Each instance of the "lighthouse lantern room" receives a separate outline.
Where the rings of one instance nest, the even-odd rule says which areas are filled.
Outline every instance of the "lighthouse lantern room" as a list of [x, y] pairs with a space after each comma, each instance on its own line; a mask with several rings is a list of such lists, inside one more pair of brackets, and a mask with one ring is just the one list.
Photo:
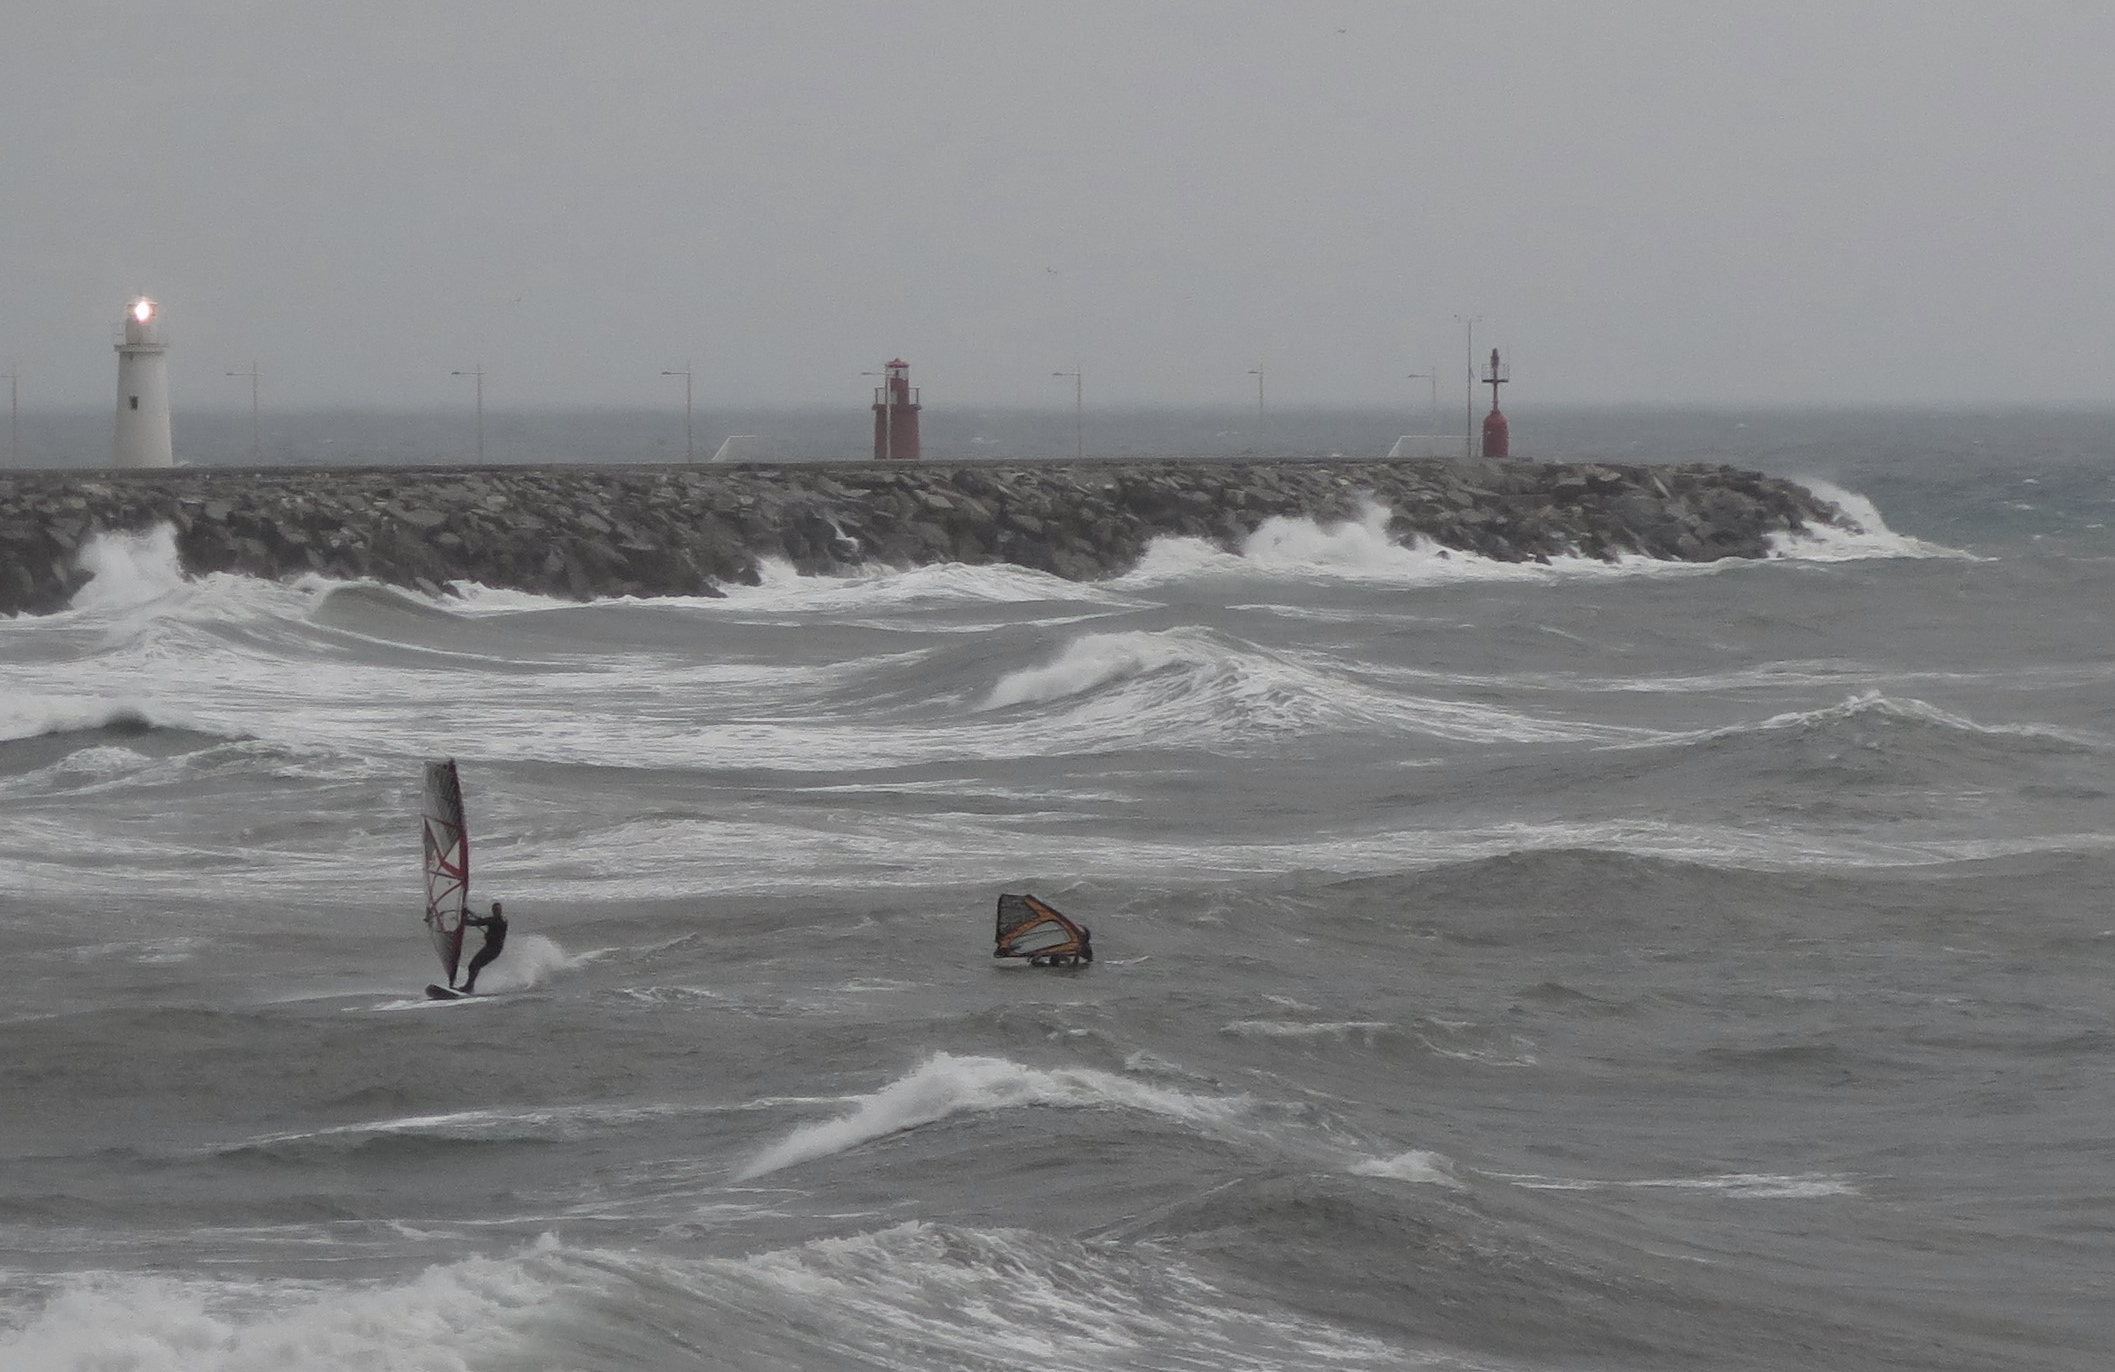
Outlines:
[[919, 414], [922, 408], [918, 390], [908, 383], [908, 363], [899, 358], [884, 364], [883, 385], [875, 388], [873, 408], [874, 421], [873, 456], [879, 460], [920, 460]]
[[126, 308], [121, 341], [114, 345], [118, 355], [118, 379], [113, 461], [119, 468], [152, 468], [173, 466], [166, 349], [161, 334], [159, 305], [143, 295]]

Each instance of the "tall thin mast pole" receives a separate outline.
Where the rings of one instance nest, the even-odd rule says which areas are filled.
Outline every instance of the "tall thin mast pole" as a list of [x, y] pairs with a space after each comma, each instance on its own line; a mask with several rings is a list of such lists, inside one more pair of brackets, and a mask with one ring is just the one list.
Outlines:
[[1077, 362], [1071, 372], [1053, 372], [1054, 377], [1071, 377], [1075, 382], [1075, 414], [1076, 460], [1083, 460], [1084, 447], [1083, 440], [1083, 366]]
[[12, 364], [8, 376], [10, 384], [10, 443], [9, 447], [10, 465], [17, 465], [19, 458], [19, 399], [18, 395], [19, 375], [19, 364]]
[[1465, 392], [1464, 415], [1464, 460], [1472, 459], [1476, 456], [1473, 413], [1474, 391], [1476, 380], [1473, 341], [1473, 326], [1481, 318], [1456, 315], [1456, 319], [1465, 326]]
[[686, 452], [686, 463], [694, 463], [693, 410], [692, 400], [693, 392], [693, 363], [687, 362], [684, 370], [665, 370], [660, 373], [664, 376], [682, 376], [685, 380]]
[[472, 376], [475, 380], [476, 414], [476, 460], [479, 465], [483, 465], [485, 461], [485, 451], [483, 433], [483, 416], [482, 387], [485, 374], [480, 361], [475, 370], [457, 370], [450, 374], [456, 376]]
[[261, 465], [261, 438], [259, 392], [259, 366], [254, 360], [251, 368], [248, 372], [230, 371], [225, 374], [230, 377], [246, 377], [252, 381], [253, 440], [252, 447], [253, 464]]

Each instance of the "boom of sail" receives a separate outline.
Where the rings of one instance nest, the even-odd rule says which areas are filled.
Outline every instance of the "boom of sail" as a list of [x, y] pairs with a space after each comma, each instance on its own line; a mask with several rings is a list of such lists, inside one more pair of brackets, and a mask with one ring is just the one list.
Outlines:
[[1093, 960], [1089, 931], [1032, 894], [1007, 894], [998, 898], [994, 957], [1028, 958], [1035, 966], [1071, 965]]
[[469, 883], [469, 843], [464, 818], [460, 782], [454, 759], [426, 763], [422, 826], [427, 903], [425, 919], [450, 985], [454, 982], [461, 957]]

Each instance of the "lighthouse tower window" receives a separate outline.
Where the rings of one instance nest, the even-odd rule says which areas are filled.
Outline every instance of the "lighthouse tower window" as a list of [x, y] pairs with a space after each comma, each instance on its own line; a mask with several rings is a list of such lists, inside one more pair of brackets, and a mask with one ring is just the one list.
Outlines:
[[129, 397], [129, 405], [130, 409], [136, 411], [139, 407], [139, 398], [136, 394]]

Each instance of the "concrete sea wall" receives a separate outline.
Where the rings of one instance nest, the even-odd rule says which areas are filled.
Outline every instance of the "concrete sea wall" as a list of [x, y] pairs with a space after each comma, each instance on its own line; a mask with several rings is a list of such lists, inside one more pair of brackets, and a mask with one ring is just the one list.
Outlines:
[[436, 591], [452, 579], [578, 598], [628, 594], [713, 594], [720, 585], [755, 582], [760, 560], [781, 558], [810, 573], [863, 563], [1008, 562], [1083, 580], [1125, 571], [1156, 536], [1200, 537], [1233, 549], [1272, 516], [1354, 519], [1370, 501], [1390, 511], [1389, 534], [1510, 561], [1637, 554], [1686, 562], [1765, 555], [1773, 534], [1847, 522], [1836, 506], [1785, 480], [1711, 464], [1655, 466], [1319, 459], [1254, 461], [1138, 460], [1088, 462], [236, 469], [0, 472], [0, 614], [60, 609], [88, 578], [78, 553], [95, 534], [171, 525], [186, 573], [233, 571], [271, 579], [313, 571]]

